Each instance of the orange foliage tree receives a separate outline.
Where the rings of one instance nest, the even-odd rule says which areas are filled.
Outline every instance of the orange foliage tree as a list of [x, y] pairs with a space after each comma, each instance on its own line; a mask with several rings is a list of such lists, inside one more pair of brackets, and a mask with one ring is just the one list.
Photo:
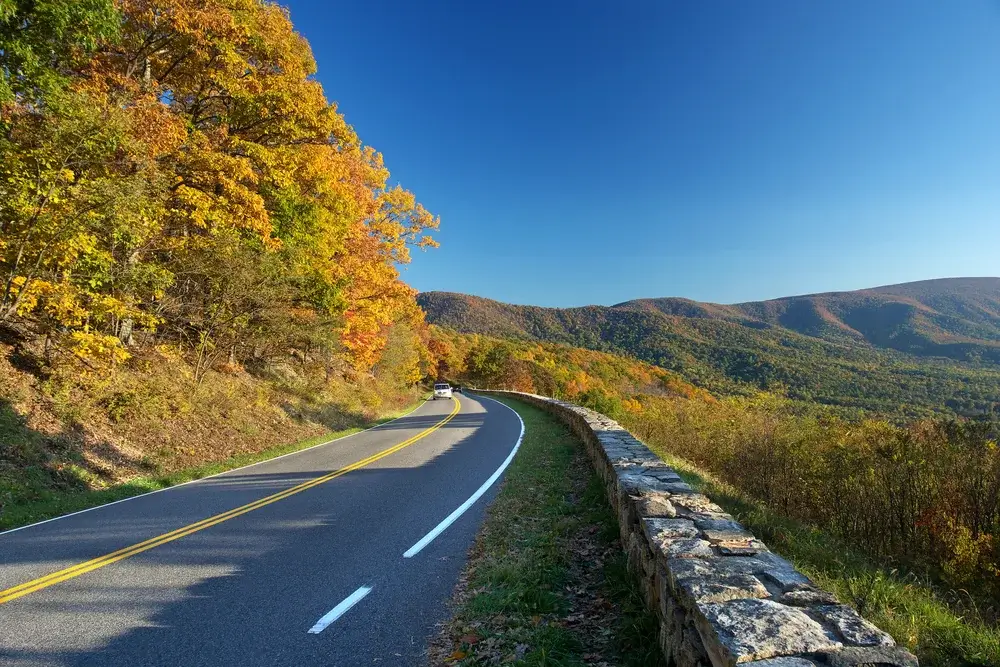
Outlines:
[[256, 358], [295, 349], [298, 355], [339, 354], [353, 372], [370, 372], [378, 363], [396, 325], [416, 332], [410, 341], [424, 357], [423, 317], [395, 267], [409, 260], [409, 248], [435, 246], [428, 234], [439, 222], [405, 189], [391, 186], [381, 155], [362, 143], [314, 78], [316, 67], [309, 45], [294, 29], [286, 9], [264, 0], [117, 0], [117, 30], [100, 29], [89, 43], [93, 57], [66, 60], [64, 85], [8, 97], [4, 105], [0, 177], [2, 232], [0, 239], [0, 321], [34, 327], [50, 335], [56, 346], [82, 357], [124, 358], [138, 337], [172, 339], [195, 355], [200, 375], [221, 357]]

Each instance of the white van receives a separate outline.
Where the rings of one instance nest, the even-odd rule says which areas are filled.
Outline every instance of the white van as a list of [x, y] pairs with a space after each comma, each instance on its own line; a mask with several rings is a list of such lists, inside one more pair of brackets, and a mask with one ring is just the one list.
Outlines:
[[453, 394], [452, 389], [448, 383], [436, 383], [434, 386], [434, 393], [433, 397], [435, 400], [439, 398], [452, 398]]

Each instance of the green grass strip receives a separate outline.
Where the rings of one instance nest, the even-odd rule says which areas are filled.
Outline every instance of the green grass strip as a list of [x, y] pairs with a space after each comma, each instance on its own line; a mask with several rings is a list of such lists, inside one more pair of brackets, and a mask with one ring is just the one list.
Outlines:
[[[460, 665], [510, 664], [555, 667], [579, 667], [596, 662], [595, 650], [607, 663], [627, 667], [652, 667], [664, 664], [657, 642], [658, 621], [647, 611], [618, 544], [618, 525], [579, 440], [560, 422], [543, 411], [520, 402], [504, 399], [524, 419], [526, 430], [521, 449], [507, 471], [504, 483], [488, 512], [467, 571], [467, 594], [460, 594], [447, 634], [456, 648], [446, 663]], [[612, 626], [596, 627], [591, 623], [593, 606], [610, 605]], [[597, 566], [592, 552], [579, 551], [596, 547], [598, 552], [615, 554]]]

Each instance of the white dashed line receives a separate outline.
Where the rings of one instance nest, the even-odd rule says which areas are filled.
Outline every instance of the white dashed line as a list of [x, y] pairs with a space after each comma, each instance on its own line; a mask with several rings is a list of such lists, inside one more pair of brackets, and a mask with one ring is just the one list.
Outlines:
[[371, 592], [372, 587], [366, 586], [362, 586], [317, 621], [307, 632], [311, 634], [317, 634], [321, 632], [342, 616]]

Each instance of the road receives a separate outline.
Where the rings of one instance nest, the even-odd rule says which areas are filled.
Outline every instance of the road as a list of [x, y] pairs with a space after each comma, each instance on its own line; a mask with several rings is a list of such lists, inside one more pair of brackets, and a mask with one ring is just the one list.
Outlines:
[[447, 616], [446, 603], [457, 580], [487, 504], [496, 491], [495, 480], [512, 457], [524, 428], [512, 410], [492, 400], [456, 394], [456, 400], [429, 401], [408, 416], [347, 438], [209, 478], [0, 534], [0, 664], [21, 666], [336, 665], [421, 665], [434, 624]]

